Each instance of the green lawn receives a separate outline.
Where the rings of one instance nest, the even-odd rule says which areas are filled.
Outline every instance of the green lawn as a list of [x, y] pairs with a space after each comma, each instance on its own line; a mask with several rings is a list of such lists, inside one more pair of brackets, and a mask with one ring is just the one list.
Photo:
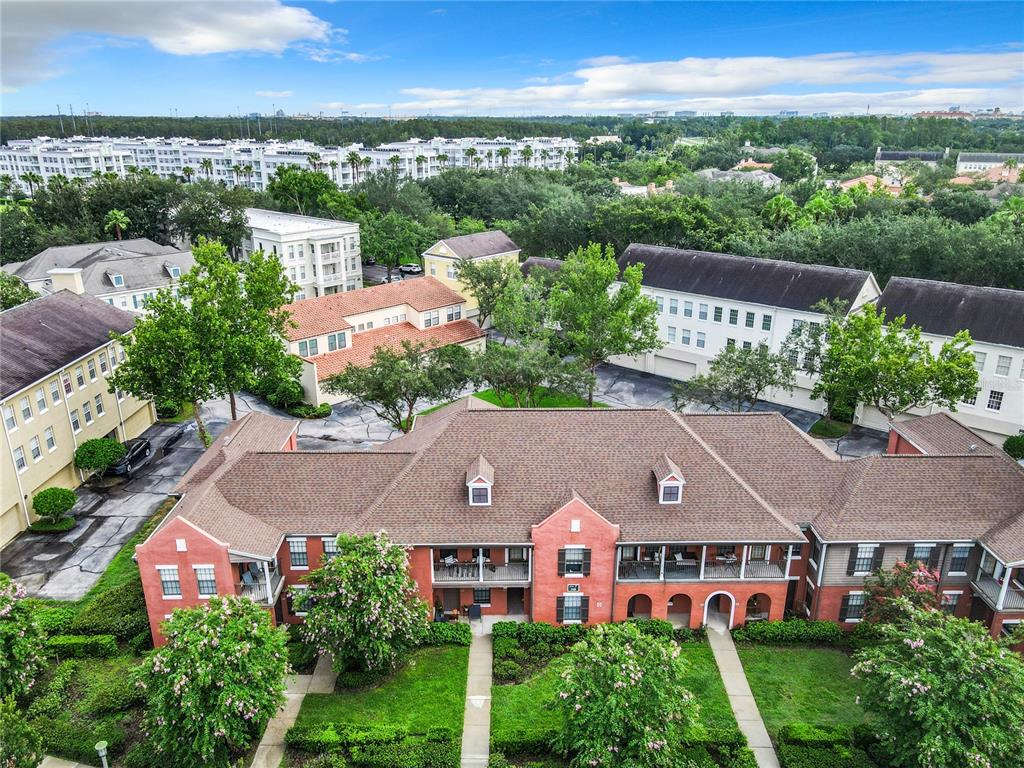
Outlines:
[[337, 691], [331, 694], [306, 694], [297, 719], [297, 725], [309, 725], [330, 722], [344, 722], [371, 725], [384, 724], [406, 726], [412, 733], [422, 733], [432, 726], [445, 726], [461, 734], [464, 713], [469, 648], [465, 647], [442, 646], [419, 649], [399, 671], [379, 685], [365, 690]]
[[[556, 698], [560, 670], [566, 656], [553, 661], [534, 676], [522, 683], [514, 685], [495, 685], [492, 689], [492, 731], [498, 733], [508, 730], [558, 728], [562, 721], [557, 710], [547, 705]], [[732, 727], [736, 725], [712, 651], [705, 641], [682, 643], [683, 654], [691, 664], [685, 686], [694, 693], [701, 706], [701, 722], [710, 727]]]
[[856, 724], [865, 720], [865, 713], [856, 701], [859, 691], [859, 683], [850, 676], [851, 658], [841, 651], [827, 648], [778, 647], [738, 644], [737, 649], [752, 691], [768, 730], [773, 734], [783, 725], [798, 721], [822, 724]]
[[165, 418], [159, 418], [158, 421], [162, 423], [183, 423], [192, 420], [194, 415], [194, 405], [190, 401], [182, 404], [181, 408], [177, 414], [173, 416]]
[[820, 419], [813, 424], [809, 430], [809, 434], [812, 436], [825, 439], [833, 439], [847, 435], [853, 425], [849, 423], [836, 420], [830, 421], [824, 419]]

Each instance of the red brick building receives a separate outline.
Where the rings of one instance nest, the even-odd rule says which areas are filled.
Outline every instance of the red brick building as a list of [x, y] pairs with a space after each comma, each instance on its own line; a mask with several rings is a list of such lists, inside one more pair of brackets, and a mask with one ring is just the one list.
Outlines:
[[483, 613], [557, 623], [592, 623], [646, 615], [697, 628], [716, 615], [731, 626], [795, 613], [852, 625], [859, 620], [863, 579], [870, 570], [914, 557], [942, 571], [943, 598], [950, 610], [986, 620], [997, 633], [1005, 622], [1024, 619], [1024, 593], [1013, 577], [1024, 564], [1024, 470], [999, 456], [986, 454], [874, 456], [845, 462], [774, 413], [680, 415], [661, 409], [499, 410], [472, 397], [417, 419], [410, 433], [368, 452], [308, 453], [295, 451], [295, 423], [254, 413], [232, 424], [183, 479], [178, 505], [137, 551], [154, 638], [171, 610], [223, 593], [247, 595], [266, 605], [278, 622], [301, 621], [303, 577], [333, 551], [337, 534], [384, 531], [409, 548], [409, 567], [423, 597], [440, 611], [455, 612], [476, 604]]

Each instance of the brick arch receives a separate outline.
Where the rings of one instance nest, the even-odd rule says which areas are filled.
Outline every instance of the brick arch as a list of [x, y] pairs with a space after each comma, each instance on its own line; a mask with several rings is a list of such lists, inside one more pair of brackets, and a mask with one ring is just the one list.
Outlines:
[[704, 602], [703, 620], [702, 624], [707, 625], [708, 619], [712, 604], [715, 602], [715, 598], [718, 598], [718, 607], [720, 613], [727, 613], [728, 617], [728, 626], [730, 629], [735, 626], [736, 620], [737, 609], [735, 596], [730, 592], [726, 590], [716, 590], [708, 595]]
[[679, 626], [690, 626], [691, 618], [693, 611], [693, 601], [689, 594], [681, 592], [673, 595], [668, 599], [666, 606], [666, 618], [673, 623]]
[[758, 592], [750, 595], [746, 600], [743, 618], [744, 622], [755, 620], [766, 620], [771, 616], [772, 600], [771, 596], [763, 592]]
[[647, 618], [653, 617], [653, 602], [650, 596], [643, 593], [638, 593], [631, 597], [627, 605], [627, 613], [628, 617]]

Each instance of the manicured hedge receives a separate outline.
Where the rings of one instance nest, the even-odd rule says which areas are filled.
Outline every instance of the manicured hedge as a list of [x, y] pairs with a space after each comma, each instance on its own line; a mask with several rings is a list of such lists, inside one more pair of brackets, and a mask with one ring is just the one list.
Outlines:
[[78, 613], [71, 626], [73, 632], [79, 634], [110, 634], [127, 641], [145, 630], [149, 630], [149, 623], [141, 581], [137, 576], [101, 593]]
[[46, 650], [49, 655], [61, 658], [109, 657], [117, 654], [117, 645], [116, 638], [112, 635], [54, 635], [47, 640]]
[[33, 615], [40, 627], [47, 635], [71, 633], [71, 626], [79, 609], [77, 603], [71, 603], [37, 599], [29, 599]]
[[299, 418], [310, 419], [321, 419], [326, 418], [332, 414], [332, 405], [325, 403], [318, 406], [314, 406], [304, 403], [294, 406], [287, 408], [289, 415]]
[[42, 717], [55, 717], [66, 707], [69, 690], [79, 663], [74, 660], [67, 660], [58, 665], [44, 693], [32, 702], [28, 711], [29, 716], [33, 718]]
[[34, 720], [33, 725], [42, 737], [45, 753], [91, 765], [95, 765], [97, 758], [94, 744], [100, 741], [107, 741], [110, 755], [117, 755], [123, 750], [127, 737], [125, 729], [119, 722], [122, 718], [112, 716], [89, 726], [72, 721], [70, 725], [66, 719], [56, 720], [45, 716]]
[[794, 744], [780, 744], [777, 753], [782, 768], [872, 768], [876, 765], [864, 751], [854, 747], [844, 746], [829, 748], [802, 746]]
[[850, 746], [852, 742], [852, 728], [843, 724], [819, 725], [797, 722], [782, 727], [778, 733], [778, 742], [801, 746], [831, 748], [837, 746]]
[[55, 521], [39, 520], [31, 524], [28, 528], [29, 532], [34, 533], [53, 534], [66, 532], [72, 529], [77, 523], [77, 518], [66, 516]]
[[285, 742], [289, 748], [313, 755], [332, 754], [345, 757], [350, 765], [371, 768], [459, 768], [459, 738], [450, 728], [430, 728], [425, 734], [412, 735], [404, 728], [384, 725], [368, 727], [341, 723], [326, 723], [307, 726], [294, 726], [286, 733]]
[[409, 730], [398, 726], [381, 725], [369, 727], [342, 723], [325, 723], [316, 725], [294, 726], [288, 730], [284, 742], [292, 748], [311, 753], [317, 753], [335, 750], [356, 745], [381, 744], [403, 741], [409, 737]]
[[512, 758], [545, 755], [551, 753], [554, 740], [558, 732], [552, 728], [536, 728], [530, 729], [522, 728], [513, 730], [506, 730], [498, 733], [491, 731], [491, 750]]
[[427, 633], [421, 644], [425, 646], [438, 646], [445, 645], [470, 646], [472, 639], [472, 632], [469, 624], [458, 622], [431, 622], [428, 626]]
[[774, 645], [803, 644], [819, 644], [832, 645], [844, 643], [845, 634], [838, 624], [830, 621], [814, 621], [802, 619], [789, 619], [785, 620], [749, 623], [743, 627], [733, 631], [733, 636], [736, 641]]

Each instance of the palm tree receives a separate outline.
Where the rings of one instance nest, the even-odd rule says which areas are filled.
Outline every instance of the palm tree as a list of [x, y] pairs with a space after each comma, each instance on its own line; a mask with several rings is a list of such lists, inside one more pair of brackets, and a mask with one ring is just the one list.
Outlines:
[[442, 167], [442, 169], [446, 168], [450, 158], [447, 154], [439, 154], [437, 159], [439, 163]]
[[479, 168], [483, 162], [483, 158], [479, 156], [477, 156], [473, 158], [473, 162], [478, 171], [480, 169]]
[[566, 149], [564, 153], [567, 164], [571, 164], [574, 159], [574, 152], [570, 149]]
[[521, 151], [521, 155], [525, 165], [528, 167], [531, 167], [532, 163], [531, 163], [533, 155], [533, 148], [529, 145], [525, 145]]
[[422, 176], [422, 166], [428, 162], [428, 158], [421, 154], [416, 156], [415, 160], [417, 171], [417, 176]]
[[476, 155], [477, 155], [477, 151], [474, 147], [469, 147], [464, 153], [465, 157], [469, 158], [469, 164], [472, 165]]
[[508, 161], [511, 151], [509, 147], [502, 147], [496, 152], [501, 159], [503, 167], [507, 167]]
[[547, 166], [547, 161], [550, 157], [550, 153], [548, 149], [542, 148], [540, 154], [542, 162], [545, 167]]
[[0, 175], [0, 196], [7, 198], [13, 198], [14, 194], [15, 182], [14, 177], [9, 174]]
[[183, 166], [181, 174], [184, 179], [185, 179], [186, 183], [190, 182], [195, 172], [193, 168], [189, 166]]
[[493, 168], [493, 160], [494, 154], [492, 150], [488, 149], [486, 153], [488, 168], [491, 169]]
[[331, 170], [332, 181], [337, 185], [337, 176], [336, 172], [339, 164], [337, 160], [333, 159], [328, 163]]
[[251, 187], [251, 182], [254, 172], [253, 166], [250, 164], [246, 164], [242, 170], [248, 181]]
[[352, 184], [358, 183], [358, 170], [362, 162], [362, 157], [357, 151], [350, 151], [347, 156], [346, 159], [352, 171]]
[[32, 196], [36, 185], [43, 185], [43, 178], [37, 173], [31, 171], [22, 174], [21, 179], [29, 186], [29, 195]]
[[307, 153], [307, 161], [310, 166], [314, 172], [319, 171], [322, 164], [320, 153]]
[[238, 185], [239, 179], [242, 173], [242, 166], [236, 163], [232, 167], [232, 172], [234, 176], [234, 183], [236, 187]]
[[208, 158], [204, 158], [199, 164], [202, 169], [206, 174], [208, 179], [212, 178], [213, 168], [213, 163], [212, 159]]
[[364, 171], [369, 172], [370, 167], [373, 165], [373, 160], [368, 156], [361, 158], [361, 164], [364, 169]]
[[131, 222], [123, 210], [117, 209], [113, 209], [108, 212], [104, 218], [104, 231], [109, 233], [113, 230], [117, 240], [121, 241], [123, 232], [130, 226]]
[[390, 165], [393, 172], [398, 173], [398, 169], [401, 162], [401, 158], [397, 155], [392, 155], [388, 160], [389, 165]]

